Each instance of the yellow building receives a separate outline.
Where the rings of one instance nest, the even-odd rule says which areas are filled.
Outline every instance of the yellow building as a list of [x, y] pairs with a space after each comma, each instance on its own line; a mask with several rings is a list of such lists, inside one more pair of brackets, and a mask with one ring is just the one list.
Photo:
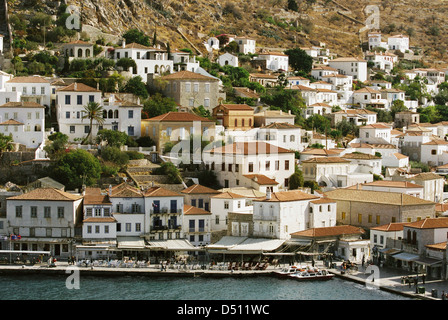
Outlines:
[[148, 136], [156, 142], [157, 150], [163, 153], [164, 148], [166, 143], [170, 142], [174, 144], [181, 140], [188, 140], [193, 135], [202, 135], [202, 140], [212, 141], [215, 133], [215, 121], [187, 112], [169, 112], [149, 119], [142, 119], [141, 124], [141, 137]]
[[213, 109], [213, 117], [218, 120], [218, 123], [224, 126], [228, 130], [251, 130], [254, 126], [254, 109], [246, 104], [221, 104]]

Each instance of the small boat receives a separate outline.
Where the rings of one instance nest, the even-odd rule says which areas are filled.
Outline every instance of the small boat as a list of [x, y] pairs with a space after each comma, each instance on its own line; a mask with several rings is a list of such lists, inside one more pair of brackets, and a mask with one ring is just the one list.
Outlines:
[[288, 277], [293, 279], [300, 280], [328, 280], [334, 277], [335, 275], [330, 273], [326, 270], [304, 270], [306, 271], [297, 272], [289, 275]]
[[282, 268], [282, 269], [278, 271], [274, 271], [275, 274], [279, 277], [287, 277], [298, 272], [302, 272], [306, 270], [302, 268], [297, 266], [290, 266], [288, 267]]

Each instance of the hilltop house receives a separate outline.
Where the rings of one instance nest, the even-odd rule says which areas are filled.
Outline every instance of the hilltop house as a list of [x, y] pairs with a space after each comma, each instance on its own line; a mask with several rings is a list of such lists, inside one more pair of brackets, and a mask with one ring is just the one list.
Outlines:
[[288, 55], [285, 54], [280, 52], [262, 52], [258, 54], [259, 55], [253, 59], [256, 61], [263, 61], [264, 63], [264, 69], [270, 70], [274, 72], [288, 72], [289, 70], [289, 59]]
[[173, 71], [175, 72], [184, 71], [188, 71], [195, 72], [200, 66], [199, 62], [195, 60], [197, 59], [196, 58], [193, 54], [192, 57], [189, 52], [178, 50], [177, 49], [172, 51], [171, 50], [169, 58], [173, 61]]
[[367, 62], [366, 60], [354, 57], [343, 57], [329, 60], [329, 67], [337, 69], [339, 74], [345, 75], [349, 75], [353, 77], [353, 80], [358, 80], [362, 82], [366, 81], [368, 79], [367, 72]]
[[174, 64], [172, 60], [169, 59], [168, 54], [165, 49], [162, 49], [153, 47], [149, 47], [135, 43], [127, 44], [123, 38], [122, 46], [115, 49], [113, 57], [116, 62], [122, 58], [130, 58], [134, 60], [136, 64], [135, 68], [131, 67], [129, 71], [135, 76], [139, 76], [142, 77], [143, 81], [146, 81], [149, 74], [158, 75], [166, 73], [172, 73]]
[[50, 86], [50, 82], [43, 77], [35, 75], [33, 76], [23, 76], [15, 77], [5, 82], [5, 91], [14, 93], [15, 92], [21, 93], [20, 100], [24, 102], [34, 102], [41, 105], [45, 106], [46, 111], [49, 115], [51, 102], [50, 96], [51, 94]]
[[228, 65], [234, 67], [239, 67], [238, 57], [227, 52], [218, 57], [217, 61], [220, 66], [226, 66]]
[[93, 46], [94, 45], [81, 40], [77, 40], [64, 44], [62, 47], [62, 52], [63, 56], [67, 58], [70, 63], [73, 59], [90, 59], [94, 57]]

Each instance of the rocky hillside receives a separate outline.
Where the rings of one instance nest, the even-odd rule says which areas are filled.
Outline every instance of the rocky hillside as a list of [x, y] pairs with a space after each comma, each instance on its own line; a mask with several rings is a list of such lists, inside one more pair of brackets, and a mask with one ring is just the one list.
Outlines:
[[385, 35], [403, 33], [410, 35], [412, 46], [419, 47], [428, 57], [430, 64], [446, 59], [447, 35], [447, 26], [444, 22], [448, 9], [442, 0], [297, 0], [298, 11], [288, 10], [288, 0], [150, 0], [68, 0], [64, 1], [44, 0], [9, 0], [11, 14], [22, 14], [26, 17], [40, 11], [50, 14], [56, 14], [58, 5], [63, 3], [81, 8], [82, 23], [119, 38], [121, 34], [132, 28], [138, 28], [152, 37], [155, 30], [160, 43], [170, 43], [171, 48], [196, 48], [204, 53], [205, 49], [202, 44], [208, 36], [226, 33], [256, 38], [258, 46], [272, 48], [286, 48], [316, 44], [323, 42], [334, 52], [340, 55], [359, 55], [361, 51], [361, 44], [366, 38], [366, 32], [359, 34], [359, 30], [363, 27], [368, 16], [364, 10], [366, 5], [377, 5], [380, 13], [380, 27]]

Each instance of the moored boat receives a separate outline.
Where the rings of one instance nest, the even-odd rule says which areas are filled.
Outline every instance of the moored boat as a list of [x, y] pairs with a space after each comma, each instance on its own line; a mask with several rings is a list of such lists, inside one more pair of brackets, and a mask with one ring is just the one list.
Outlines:
[[294, 266], [290, 266], [280, 269], [282, 270], [274, 271], [274, 273], [279, 277], [287, 277], [298, 272], [302, 272], [306, 270], [304, 268], [296, 266], [292, 265]]
[[287, 277], [298, 280], [328, 280], [334, 277], [335, 275], [331, 273], [326, 270], [304, 270], [306, 271], [302, 271], [291, 274]]

